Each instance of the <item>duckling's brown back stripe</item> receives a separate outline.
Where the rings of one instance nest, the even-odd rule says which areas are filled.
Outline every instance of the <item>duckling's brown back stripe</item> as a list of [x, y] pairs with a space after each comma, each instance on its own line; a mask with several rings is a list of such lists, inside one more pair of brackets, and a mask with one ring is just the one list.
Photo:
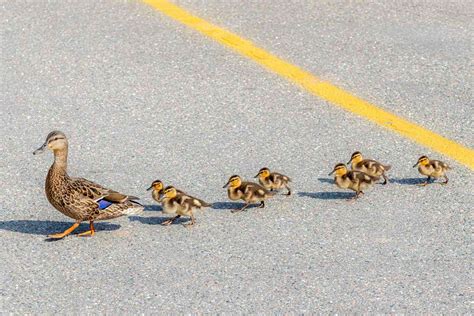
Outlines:
[[466, 147], [420, 126], [384, 110], [357, 97], [327, 82], [322, 81], [308, 72], [277, 57], [256, 46], [251, 42], [191, 14], [179, 7], [165, 0], [142, 0], [166, 15], [232, 49], [242, 55], [256, 62], [271, 71], [276, 73], [290, 81], [296, 83], [315, 95], [334, 104], [339, 106], [348, 111], [365, 118], [414, 141], [456, 160], [474, 170], [474, 150]]

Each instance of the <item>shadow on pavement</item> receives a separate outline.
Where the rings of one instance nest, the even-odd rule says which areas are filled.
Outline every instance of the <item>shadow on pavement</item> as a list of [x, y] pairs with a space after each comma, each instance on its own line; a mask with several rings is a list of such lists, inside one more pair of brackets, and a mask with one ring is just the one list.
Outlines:
[[334, 184], [334, 179], [332, 178], [318, 178], [318, 182], [319, 181], [323, 183], [327, 183]]
[[389, 179], [390, 184], [391, 183], [395, 183], [405, 185], [417, 185], [425, 182], [426, 180], [426, 178], [393, 178]]
[[[14, 232], [37, 235], [46, 235], [61, 232], [65, 230], [70, 227], [74, 222], [51, 221], [31, 220], [12, 220], [10, 221], [0, 221], [0, 230], [6, 230]], [[94, 223], [96, 231], [110, 231], [119, 229], [121, 226], [117, 224], [113, 224], [105, 222]], [[89, 223], [83, 223], [72, 233], [79, 233], [85, 231], [89, 229]]]
[[311, 198], [328, 200], [337, 199], [350, 199], [354, 197], [354, 193], [348, 192], [298, 192], [299, 197], [311, 197]]
[[148, 205], [144, 205], [144, 210], [147, 211], [161, 211], [163, 210], [161, 206], [157, 204], [152, 204]]
[[[238, 209], [242, 208], [245, 204], [244, 203], [234, 202], [214, 202], [212, 205], [212, 209], [225, 210], [231, 210]], [[260, 204], [252, 204], [246, 209], [254, 208], [258, 206]]]
[[[164, 222], [172, 218], [174, 216], [163, 217], [165, 216], [150, 217], [130, 216], [127, 218], [131, 221], [137, 221], [143, 224], [152, 225], [160, 225]], [[190, 218], [186, 217], [181, 217], [177, 219], [176, 219], [172, 225], [174, 225], [184, 223], [190, 221]]]

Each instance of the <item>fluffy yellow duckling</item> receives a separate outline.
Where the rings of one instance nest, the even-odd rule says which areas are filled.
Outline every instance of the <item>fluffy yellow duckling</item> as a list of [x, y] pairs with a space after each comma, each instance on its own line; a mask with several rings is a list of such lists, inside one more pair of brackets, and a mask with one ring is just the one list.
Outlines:
[[436, 179], [444, 176], [445, 182], [439, 183], [444, 185], [448, 183], [449, 179], [446, 175], [447, 170], [453, 169], [445, 163], [441, 161], [437, 160], [431, 160], [426, 156], [421, 156], [413, 167], [418, 166], [418, 171], [423, 175], [428, 177], [426, 181], [419, 185], [426, 186], [432, 178]]
[[243, 182], [238, 175], [233, 175], [223, 187], [224, 188], [228, 187], [228, 197], [232, 200], [237, 200], [242, 199], [246, 204], [240, 209], [232, 210], [232, 213], [242, 211], [246, 209], [251, 203], [256, 203], [260, 202], [259, 208], [263, 208], [265, 205], [264, 201], [274, 195], [274, 193], [267, 190], [259, 184], [251, 182]]
[[354, 199], [359, 198], [361, 194], [364, 194], [363, 190], [369, 188], [373, 183], [379, 179], [378, 177], [374, 177], [367, 174], [363, 172], [353, 170], [348, 172], [346, 165], [342, 163], [340, 163], [335, 166], [333, 170], [329, 175], [336, 174], [334, 179], [336, 184], [339, 188], [350, 189], [356, 192]]
[[288, 176], [275, 172], [270, 172], [269, 168], [263, 167], [258, 173], [255, 177], [259, 179], [259, 183], [268, 190], [272, 191], [284, 188], [288, 191], [286, 195], [291, 195], [291, 190], [288, 183], [292, 181]]
[[[165, 189], [163, 182], [160, 180], [155, 180], [155, 182], [154, 180], [148, 189], [147, 187], [147, 191], [153, 190], [152, 191], [152, 198], [156, 201], [160, 203], [161, 201], [161, 197], [164, 193], [164, 187]], [[180, 194], [186, 194], [186, 193], [178, 189], [176, 189], [177, 193]]]
[[165, 221], [162, 225], [169, 225], [182, 216], [189, 216], [191, 219], [191, 223], [185, 226], [190, 226], [195, 224], [195, 218], [193, 212], [195, 208], [209, 207], [212, 205], [204, 201], [186, 194], [181, 194], [172, 186], [167, 186], [164, 190], [163, 197], [161, 201], [163, 208], [163, 212], [167, 214], [176, 214], [176, 216], [169, 220]]
[[369, 175], [375, 177], [383, 177], [384, 179], [383, 185], [387, 184], [389, 178], [384, 174], [391, 169], [391, 165], [384, 165], [374, 160], [368, 159], [363, 159], [362, 155], [359, 151], [355, 151], [352, 155], [347, 165], [351, 163], [352, 170], [360, 171], [364, 172]]

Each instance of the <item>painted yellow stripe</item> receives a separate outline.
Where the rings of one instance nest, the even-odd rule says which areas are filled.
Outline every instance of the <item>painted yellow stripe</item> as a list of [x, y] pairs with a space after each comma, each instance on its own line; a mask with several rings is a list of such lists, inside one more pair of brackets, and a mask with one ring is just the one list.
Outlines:
[[313, 94], [343, 108], [348, 111], [365, 118], [447, 156], [465, 165], [474, 171], [474, 150], [466, 147], [407, 120], [397, 116], [363, 100], [327, 82], [321, 80], [306, 71], [275, 56], [256, 46], [251, 42], [189, 13], [183, 9], [165, 0], [143, 0], [148, 4], [170, 17], [207, 36], [256, 62], [269, 70], [278, 74], [292, 82], [297, 83]]

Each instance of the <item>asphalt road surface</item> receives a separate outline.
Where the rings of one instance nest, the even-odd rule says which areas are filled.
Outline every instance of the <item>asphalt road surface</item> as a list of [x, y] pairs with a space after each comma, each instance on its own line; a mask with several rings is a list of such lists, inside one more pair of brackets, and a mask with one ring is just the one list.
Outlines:
[[[278, 76], [140, 2], [106, 1], [1, 1], [1, 32], [0, 201], [0, 312], [16, 314], [243, 313], [472, 313], [472, 240], [474, 176], [471, 169], [315, 97]], [[196, 15], [251, 40], [267, 50], [364, 99], [467, 146], [474, 146], [472, 91], [472, 24], [467, 1], [410, 2], [256, 1], [185, 1], [175, 2]], [[69, 173], [141, 198], [147, 209], [143, 214], [99, 223], [94, 238], [69, 237], [55, 242], [46, 241], [47, 234], [64, 230], [73, 222], [50, 206], [44, 194], [44, 180], [53, 155], [31, 155], [53, 128], [64, 131], [69, 138]], [[242, 204], [229, 201], [222, 186], [233, 173], [250, 180], [263, 165], [293, 177], [293, 197], [279, 196], [269, 200], [266, 207], [231, 215], [230, 210]], [[354, 204], [346, 201], [353, 194], [336, 188], [328, 174], [337, 162], [346, 162], [354, 150], [393, 166], [388, 186], [377, 185]], [[168, 218], [145, 189], [157, 178], [213, 203], [215, 207], [197, 213], [197, 225], [189, 230], [179, 223], [166, 228], [159, 224]], [[423, 180], [412, 166], [423, 153], [451, 164], [449, 185], [415, 186]], [[77, 231], [87, 230], [86, 222]]]

